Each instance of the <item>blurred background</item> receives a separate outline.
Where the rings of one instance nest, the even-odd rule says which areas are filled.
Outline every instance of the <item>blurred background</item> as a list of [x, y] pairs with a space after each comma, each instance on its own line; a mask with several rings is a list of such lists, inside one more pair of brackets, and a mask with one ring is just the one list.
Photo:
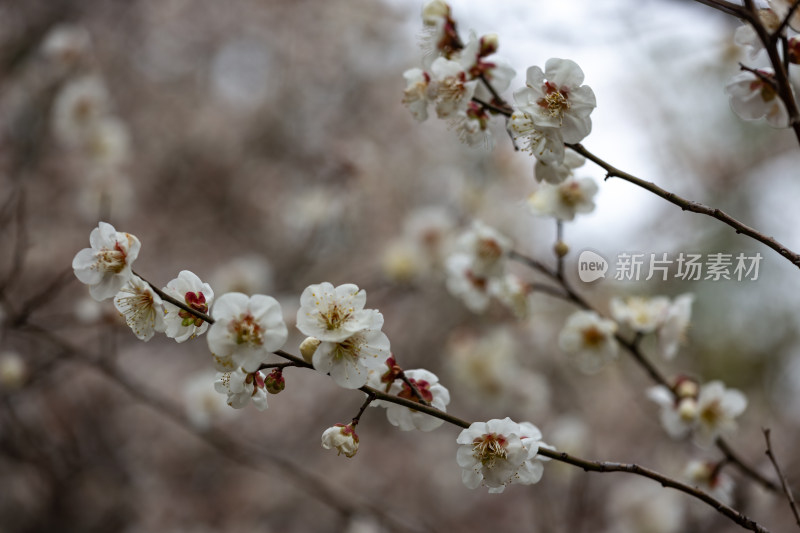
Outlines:
[[[312, 282], [355, 283], [368, 293], [367, 307], [379, 309], [400, 366], [433, 370], [452, 395], [448, 411], [467, 420], [510, 417], [536, 423], [547, 442], [586, 458], [639, 463], [679, 478], [689, 459], [720, 460], [719, 452], [669, 440], [658, 421], [658, 408], [644, 397], [649, 378], [626, 355], [594, 377], [576, 373], [556, 346], [557, 335], [574, 306], [535, 292], [525, 319], [494, 303], [484, 314], [474, 314], [446, 291], [441, 264], [447, 242], [478, 218], [512, 238], [517, 249], [554, 266], [555, 223], [529, 213], [524, 200], [536, 188], [530, 156], [515, 152], [497, 118], [494, 151], [463, 146], [443, 121], [416, 122], [402, 104], [403, 71], [420, 65], [421, 1], [162, 0], [158, 2], [5, 0], [0, 9], [0, 532], [61, 532], [418, 531], [658, 532], [739, 530], [707, 506], [633, 476], [587, 474], [566, 465], [548, 464], [542, 482], [496, 495], [463, 487], [455, 460], [457, 428], [446, 425], [430, 433], [398, 431], [378, 408], [367, 411], [358, 427], [362, 447], [350, 460], [319, 447], [324, 429], [355, 416], [364, 395], [339, 389], [325, 376], [299, 369], [286, 370], [286, 391], [271, 397], [268, 411], [228, 409], [213, 390], [213, 370], [205, 338], [178, 344], [162, 336], [138, 342], [109, 301], [95, 303], [71, 272], [70, 262], [100, 219], [139, 237], [143, 246], [134, 270], [160, 287], [187, 268], [212, 285], [217, 295], [233, 290], [274, 295], [281, 303], [291, 332], [286, 350], [295, 354], [302, 337], [293, 327], [301, 291]], [[791, 132], [737, 119], [722, 89], [744, 58], [732, 39], [739, 22], [688, 0], [509, 2], [452, 0], [461, 35], [499, 33], [500, 55], [518, 71], [511, 90], [523, 86], [526, 68], [559, 56], [577, 61], [598, 98], [592, 133], [582, 144], [612, 164], [683, 196], [723, 210], [800, 251], [799, 153]], [[800, 479], [800, 463], [794, 449], [800, 427], [800, 341], [797, 326], [800, 272], [781, 256], [707, 217], [687, 213], [588, 164], [576, 174], [599, 182], [596, 210], [565, 226], [567, 274], [587, 299], [605, 313], [612, 295], [696, 295], [688, 341], [674, 361], [664, 362], [646, 341], [645, 350], [665, 374], [720, 380], [747, 393], [749, 405], [731, 442], [744, 459], [771, 477], [761, 427], [771, 427], [776, 451], [790, 479]], [[603, 281], [587, 286], [577, 281], [576, 253], [588, 247], [611, 259], [621, 252], [763, 254], [757, 281]], [[786, 530], [793, 521], [785, 501], [727, 469], [737, 483], [732, 504], [774, 531]], [[543, 278], [517, 264], [513, 270], [528, 282]]]

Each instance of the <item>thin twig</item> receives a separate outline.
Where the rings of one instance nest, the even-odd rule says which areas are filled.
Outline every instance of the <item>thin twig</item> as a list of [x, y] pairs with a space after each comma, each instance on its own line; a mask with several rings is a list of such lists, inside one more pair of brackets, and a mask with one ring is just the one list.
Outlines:
[[783, 32], [790, 22], [790, 20], [800, 5], [800, 0], [795, 0], [786, 15], [777, 29], [772, 33], [770, 37], [772, 42], [775, 43], [781, 37]]
[[585, 157], [604, 169], [609, 177], [617, 177], [642, 188], [658, 196], [679, 207], [683, 210], [705, 215], [721, 221], [731, 227], [738, 233], [746, 235], [764, 244], [777, 252], [796, 266], [800, 268], [800, 255], [790, 250], [784, 245], [772, 238], [739, 221], [721, 210], [707, 206], [701, 203], [688, 200], [666, 190], [653, 183], [634, 176], [611, 165], [589, 151], [581, 144], [568, 144], [567, 146], [579, 154]]
[[766, 454], [772, 463], [781, 483], [783, 491], [786, 496], [797, 524], [800, 526], [800, 513], [798, 513], [798, 509], [790, 487], [789, 487], [788, 482], [775, 457], [772, 448], [770, 435], [772, 431], [768, 428], [763, 428], [763, 431], [767, 447]]
[[178, 300], [163, 291], [149, 281], [139, 275], [135, 272], [132, 273], [147, 283], [156, 294], [162, 299], [197, 317], [210, 324], [212, 324], [216, 321], [208, 315], [192, 308], [185, 303]]

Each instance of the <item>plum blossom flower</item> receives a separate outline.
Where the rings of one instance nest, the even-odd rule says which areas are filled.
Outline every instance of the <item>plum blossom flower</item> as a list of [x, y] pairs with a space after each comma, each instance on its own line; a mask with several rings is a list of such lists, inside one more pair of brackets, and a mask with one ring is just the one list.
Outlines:
[[122, 288], [114, 298], [114, 304], [116, 308], [125, 318], [127, 324], [138, 338], [145, 341], [150, 340], [156, 331], [164, 331], [165, 326], [164, 319], [164, 310], [162, 300], [152, 289], [149, 284], [137, 276], [133, 276]]
[[[167, 286], [163, 288], [164, 292], [180, 301], [185, 302], [187, 306], [206, 315], [213, 301], [214, 295], [213, 291], [208, 283], [204, 283], [195, 274], [187, 270], [182, 270], [177, 278], [170, 281]], [[209, 326], [208, 323], [168, 302], [164, 302], [166, 313], [164, 317], [166, 335], [180, 343], [205, 333]]]
[[543, 128], [535, 125], [532, 116], [520, 109], [515, 109], [509, 120], [508, 126], [515, 143], [520, 150], [530, 152], [538, 161], [548, 165], [558, 166], [564, 161], [565, 155], [564, 141], [559, 131], [554, 128]]
[[414, 68], [405, 71], [403, 75], [406, 81], [407, 85], [403, 95], [402, 103], [407, 106], [416, 120], [421, 122], [426, 120], [428, 116], [427, 110], [429, 102], [428, 96], [430, 79], [430, 75], [418, 68]]
[[237, 373], [240, 367], [247, 372], [255, 372], [260, 364], [266, 360], [269, 353], [282, 347], [288, 336], [288, 331], [283, 319], [280, 305], [273, 297], [262, 295], [248, 296], [242, 293], [225, 293], [217, 299], [212, 312], [212, 317], [215, 321], [209, 329], [207, 337], [209, 348], [214, 356], [218, 370], [234, 369]]
[[550, 58], [546, 63], [544, 72], [537, 66], [530, 67], [527, 72], [526, 87], [515, 92], [514, 97], [519, 109], [530, 117], [536, 127], [540, 129], [549, 128], [557, 128], [565, 143], [578, 143], [591, 132], [591, 120], [588, 116], [596, 106], [596, 98], [591, 88], [581, 84], [585, 76], [576, 62], [566, 59]]
[[477, 84], [477, 80], [469, 80], [460, 63], [440, 57], [435, 60], [431, 66], [430, 73], [431, 78], [429, 88], [431, 96], [434, 102], [438, 118], [447, 118], [454, 116], [457, 112], [465, 110], [473, 95]]
[[512, 246], [511, 240], [483, 222], [476, 219], [470, 229], [461, 235], [456, 245], [459, 250], [469, 255], [471, 264], [471, 270], [475, 275], [485, 277], [494, 277], [504, 275], [506, 257]]
[[216, 380], [215, 373], [209, 370], [197, 373], [188, 378], [184, 385], [184, 392], [185, 412], [190, 422], [196, 429], [204, 431], [210, 428], [214, 420], [231, 416], [235, 412], [228, 408], [227, 399], [215, 391], [214, 385]]
[[[777, 15], [779, 20], [782, 21], [789, 13], [789, 11], [794, 3], [794, 0], [767, 0], [770, 7]], [[789, 26], [795, 31], [800, 31], [800, 13], [796, 9], [789, 21]]]
[[697, 423], [694, 434], [694, 440], [698, 445], [707, 447], [712, 445], [718, 436], [731, 433], [738, 427], [735, 420], [747, 407], [747, 398], [741, 391], [734, 389], [726, 389], [725, 385], [720, 381], [715, 380], [704, 384], [700, 389], [697, 404]]
[[451, 16], [450, 6], [442, 0], [431, 0], [424, 5], [422, 10], [423, 30], [421, 44], [424, 54], [424, 62], [427, 67], [432, 61], [441, 56], [448, 58], [455, 55], [460, 48], [460, 43], [455, 23]]
[[665, 297], [656, 297], [652, 298], [634, 296], [625, 298], [615, 297], [610, 300], [610, 313], [616, 321], [629, 327], [637, 333], [651, 333], [661, 326], [666, 317], [670, 304], [669, 299]]
[[698, 414], [698, 405], [697, 400], [699, 392], [699, 385], [694, 379], [680, 376], [672, 390], [660, 384], [647, 390], [647, 397], [661, 407], [660, 420], [662, 426], [672, 439], [681, 439], [687, 436], [692, 430], [696, 423]]
[[768, 124], [776, 128], [788, 127], [788, 113], [782, 100], [772, 84], [766, 81], [774, 79], [774, 72], [771, 68], [758, 69], [759, 76], [749, 71], [741, 72], [730, 79], [724, 90], [728, 94], [731, 108], [742, 120], [751, 121], [765, 117]]
[[599, 372], [606, 364], [618, 356], [619, 346], [615, 337], [617, 325], [614, 321], [602, 318], [595, 311], [577, 311], [570, 316], [560, 334], [558, 340], [559, 347], [570, 356], [573, 363], [578, 369], [587, 374]]
[[322, 435], [322, 447], [326, 449], [336, 449], [340, 456], [343, 452], [347, 458], [352, 458], [357, 452], [359, 444], [359, 439], [353, 424], [336, 424], [324, 431]]
[[267, 395], [263, 373], [259, 371], [251, 372], [247, 372], [243, 367], [230, 372], [218, 373], [214, 385], [216, 391], [227, 396], [227, 404], [236, 409], [242, 409], [251, 401], [258, 410], [262, 411], [268, 408]]
[[339, 342], [322, 341], [313, 353], [312, 362], [315, 369], [324, 373], [329, 373], [336, 384], [346, 389], [356, 389], [366, 384], [369, 371], [380, 366], [391, 353], [389, 339], [380, 329], [383, 322], [382, 315], [377, 313], [378, 320], [373, 323], [375, 329], [368, 329], [358, 332]]
[[543, 472], [542, 458], [537, 456], [541, 442], [541, 433], [533, 424], [527, 423], [519, 424], [508, 418], [473, 423], [459, 434], [457, 441], [460, 446], [457, 452], [457, 463], [462, 469], [462, 481], [469, 489], [475, 489], [481, 484], [488, 487], [490, 493], [502, 493], [508, 484], [534, 484], [540, 480]]
[[90, 235], [91, 248], [85, 248], [78, 252], [72, 262], [72, 267], [77, 278], [83, 283], [89, 285], [89, 291], [91, 296], [98, 301], [113, 297], [133, 276], [131, 266], [137, 257], [141, 246], [139, 239], [133, 235], [116, 231], [112, 225], [101, 221]]
[[[445, 413], [450, 400], [449, 391], [439, 383], [438, 376], [424, 369], [404, 370], [405, 375], [417, 389], [425, 400], [433, 407]], [[384, 402], [387, 418], [392, 425], [397, 426], [404, 431], [410, 431], [416, 429], [423, 431], [432, 431], [443, 424], [443, 420], [421, 412], [393, 403]], [[409, 385], [399, 380], [395, 380], [390, 389], [389, 393], [409, 400], [419, 402], [418, 398]]]
[[487, 149], [491, 149], [494, 143], [491, 131], [489, 128], [490, 116], [484, 108], [475, 102], [469, 102], [465, 110], [457, 112], [450, 121], [450, 125], [455, 131], [460, 141], [470, 146], [480, 146]]
[[528, 206], [534, 214], [553, 217], [558, 220], [572, 221], [578, 213], [588, 213], [594, 210], [595, 206], [593, 199], [598, 190], [597, 184], [591, 178], [585, 178], [580, 180], [570, 179], [558, 185], [544, 184], [527, 198]]
[[686, 332], [689, 326], [691, 317], [691, 309], [694, 299], [694, 295], [690, 293], [686, 293], [674, 299], [666, 311], [665, 317], [657, 332], [659, 349], [662, 355], [666, 359], [673, 359], [677, 353], [679, 346], [686, 340]]
[[487, 309], [491, 298], [489, 291], [489, 279], [475, 274], [472, 269], [472, 260], [469, 254], [458, 253], [448, 257], [445, 264], [447, 273], [446, 286], [450, 293], [461, 300], [472, 312], [481, 313]]
[[524, 319], [528, 317], [530, 313], [530, 295], [532, 291], [532, 287], [527, 283], [523, 281], [516, 275], [511, 273], [507, 273], [502, 278], [492, 278], [489, 283], [489, 293], [510, 310], [518, 319]]
[[88, 133], [94, 128], [97, 123], [108, 115], [110, 108], [111, 100], [104, 83], [98, 76], [87, 75], [69, 81], [58, 94], [54, 102], [53, 126], [57, 138], [67, 146], [82, 146]]
[[330, 283], [325, 282], [308, 286], [302, 293], [300, 301], [301, 306], [297, 314], [297, 328], [304, 334], [322, 341], [335, 342], [341, 342], [356, 333], [368, 329], [380, 329], [383, 322], [383, 317], [378, 311], [363, 308], [366, 302], [366, 292], [359, 289], [355, 284], [345, 284], [335, 287]]

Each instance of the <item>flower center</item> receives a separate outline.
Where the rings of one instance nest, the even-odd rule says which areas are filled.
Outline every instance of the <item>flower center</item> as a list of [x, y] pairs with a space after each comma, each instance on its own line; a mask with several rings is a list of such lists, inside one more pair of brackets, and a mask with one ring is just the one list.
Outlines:
[[502, 435], [493, 434], [485, 434], [481, 437], [476, 438], [473, 442], [473, 456], [488, 468], [492, 468], [497, 460], [503, 460], [507, 458], [507, 452], [506, 447], [508, 443], [506, 438]]
[[[208, 306], [204, 294], [199, 291], [197, 292], [187, 292], [185, 295], [185, 302], [191, 309], [205, 314], [208, 310]], [[179, 310], [178, 314], [181, 319], [182, 317], [182, 326], [187, 327], [193, 325], [200, 328], [204, 320], [184, 310]]]
[[564, 113], [570, 109], [571, 105], [568, 99], [568, 93], [566, 89], [560, 91], [557, 86], [551, 82], [547, 81], [544, 85], [545, 96], [537, 101], [537, 104], [544, 109], [547, 115], [554, 118], [562, 119]]
[[584, 344], [589, 347], [595, 348], [599, 346], [605, 339], [605, 334], [599, 330], [596, 326], [592, 326], [588, 328], [583, 330], [582, 332]]
[[235, 342], [238, 344], [250, 344], [259, 345], [263, 344], [263, 329], [250, 314], [240, 316], [239, 321], [232, 321], [229, 326], [235, 336]]
[[573, 207], [579, 204], [585, 199], [579, 184], [574, 182], [567, 183], [559, 188], [559, 194], [562, 202], [568, 206]]
[[320, 315], [327, 330], [335, 330], [340, 328], [342, 324], [348, 320], [353, 312], [353, 308], [345, 309], [341, 308], [336, 302], [335, 304], [330, 305], [326, 313], [320, 312]]
[[493, 261], [499, 259], [502, 254], [502, 248], [496, 240], [489, 238], [478, 239], [476, 249], [476, 253], [481, 259]]
[[97, 255], [100, 269], [106, 272], [120, 273], [124, 268], [126, 264], [126, 254], [117, 242], [114, 249], [104, 249], [99, 251]]
[[710, 403], [704, 407], [700, 413], [700, 418], [707, 424], [712, 426], [717, 424], [723, 415], [721, 406], [719, 400], [715, 400]]

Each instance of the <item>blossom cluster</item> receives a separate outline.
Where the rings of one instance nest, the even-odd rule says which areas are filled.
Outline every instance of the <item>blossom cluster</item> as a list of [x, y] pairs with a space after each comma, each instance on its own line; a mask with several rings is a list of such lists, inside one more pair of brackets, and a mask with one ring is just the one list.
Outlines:
[[424, 69], [415, 68], [405, 71], [403, 75], [406, 81], [403, 102], [418, 121], [427, 120], [429, 106], [433, 105], [438, 118], [447, 120], [456, 131], [460, 139], [472, 146], [479, 145], [490, 147], [493, 143], [491, 131], [488, 127], [490, 119], [487, 105], [493, 101], [495, 94], [488, 89], [490, 83], [494, 92], [503, 92], [508, 88], [515, 72], [505, 61], [489, 58], [499, 48], [496, 34], [485, 35], [479, 38], [473, 32], [465, 46], [456, 32], [456, 24], [451, 15], [450, 7], [442, 0], [432, 0], [423, 7], [423, 22], [425, 30], [423, 41], [425, 56], [423, 62]]
[[[735, 30], [734, 40], [745, 52], [750, 64], [730, 79], [725, 87], [733, 111], [742, 119], [752, 121], [764, 118], [769, 125], [776, 128], [784, 128], [790, 126], [788, 110], [778, 90], [774, 68], [762, 41], [752, 24], [746, 23]], [[758, 10], [758, 17], [762, 26], [771, 34], [779, 30], [792, 5], [790, 0], [767, 0], [767, 7]], [[800, 29], [800, 10], [795, 10], [786, 28], [785, 67], [791, 76], [791, 71], [800, 61], [800, 38], [797, 33]]]

